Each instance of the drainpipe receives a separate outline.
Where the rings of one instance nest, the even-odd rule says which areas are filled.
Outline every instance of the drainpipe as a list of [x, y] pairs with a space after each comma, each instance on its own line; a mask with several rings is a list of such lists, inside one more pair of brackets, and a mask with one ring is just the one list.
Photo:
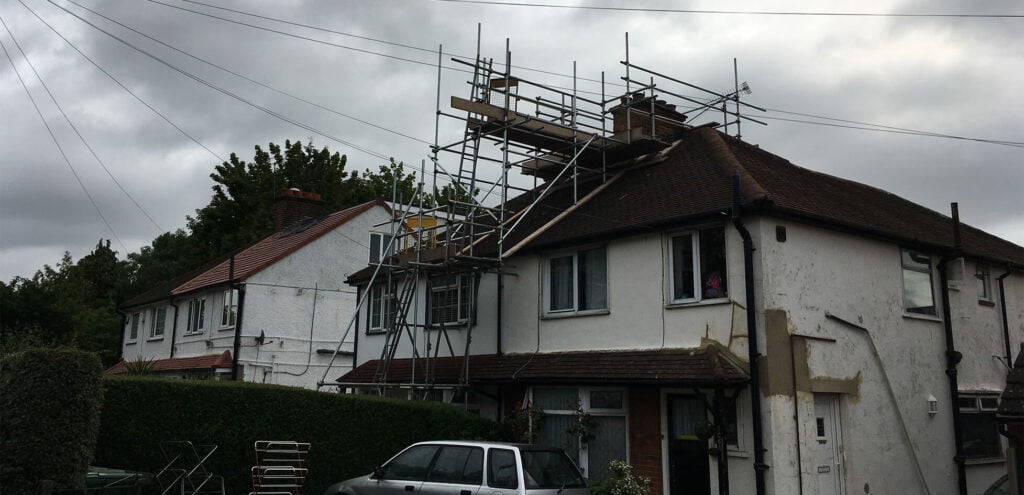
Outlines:
[[[246, 284], [237, 284], [239, 293], [234, 336], [232, 362], [231, 380], [238, 380], [239, 364], [239, 355], [241, 344], [241, 332], [243, 320], [244, 307], [246, 288]], [[235, 284], [231, 285], [233, 289]]]
[[962, 360], [962, 353], [956, 352], [952, 325], [947, 273], [946, 268], [947, 263], [958, 258], [961, 246], [958, 205], [955, 201], [951, 206], [953, 223], [954, 249], [953, 255], [941, 258], [938, 264], [938, 269], [940, 278], [945, 345], [946, 368], [945, 372], [949, 379], [949, 391], [952, 413], [955, 451], [954, 461], [957, 467], [958, 483], [958, 494], [967, 495], [967, 482], [962, 438], [961, 417], [959, 407], [959, 395], [957, 375], [957, 364]]
[[[496, 351], [496, 355], [502, 355], [502, 322], [503, 300], [504, 285], [503, 280], [503, 275], [499, 272], [497, 275], [497, 300], [496, 309], [497, 313], [496, 318], [496, 338], [497, 336]], [[1002, 287], [1002, 279], [1000, 279], [1000, 287]], [[1004, 323], [1005, 321], [1005, 306], [1004, 308]]]
[[1013, 357], [1011, 353], [1011, 347], [1006, 305], [1004, 279], [1011, 274], [1011, 270], [1008, 267], [1006, 272], [997, 278], [1000, 294], [1000, 304], [1003, 328], [1005, 351], [1006, 355], [1005, 356], [1007, 367], [1012, 368], [1013, 364]]
[[765, 495], [766, 491], [765, 480], [765, 472], [768, 467], [764, 462], [764, 454], [761, 407], [761, 398], [759, 378], [759, 354], [756, 324], [756, 307], [755, 303], [753, 253], [754, 249], [751, 236], [741, 219], [741, 203], [739, 181], [739, 175], [733, 175], [733, 193], [732, 222], [743, 240], [744, 266], [748, 344], [748, 357], [750, 372], [751, 411], [752, 421], [756, 495]]
[[169, 300], [169, 304], [174, 308], [174, 314], [172, 322], [172, 332], [170, 344], [170, 350], [169, 357], [173, 358], [175, 354], [178, 321], [179, 311], [179, 306], [175, 302], [175, 298], [173, 297]]

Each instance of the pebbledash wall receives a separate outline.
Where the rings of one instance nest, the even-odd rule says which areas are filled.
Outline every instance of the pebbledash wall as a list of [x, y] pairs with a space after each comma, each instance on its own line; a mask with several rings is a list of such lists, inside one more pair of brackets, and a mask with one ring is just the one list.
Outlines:
[[[314, 389], [331, 358], [330, 354], [316, 352], [320, 349], [335, 349], [356, 309], [356, 289], [344, 283], [348, 275], [366, 266], [368, 253], [367, 242], [368, 234], [375, 226], [390, 220], [390, 213], [378, 204], [245, 280], [245, 297], [241, 324], [240, 373], [245, 381], [280, 384]], [[233, 351], [234, 326], [220, 326], [226, 286], [220, 286], [178, 296], [172, 301], [179, 306], [174, 358], [219, 354], [226, 350]], [[128, 313], [128, 326], [133, 312], [140, 311], [148, 321], [136, 341], [126, 338], [122, 357], [127, 361], [139, 357], [162, 359], [170, 356], [174, 308], [168, 300], [132, 309]], [[203, 331], [192, 334], [186, 334], [189, 299], [206, 297]], [[162, 338], [148, 338], [149, 322], [155, 307], [167, 307], [167, 321]], [[331, 371], [340, 374], [350, 369], [355, 335], [350, 333], [341, 348], [348, 354], [337, 358]], [[257, 344], [262, 334], [264, 344]]]
[[[753, 237], [757, 323], [761, 353], [762, 405], [769, 494], [818, 493], [816, 471], [815, 396], [838, 397], [843, 456], [843, 484], [847, 493], [925, 493], [914, 458], [931, 494], [957, 493], [951, 402], [945, 367], [945, 347], [937, 253], [932, 253], [931, 279], [937, 317], [905, 313], [900, 244], [791, 221], [762, 217], [746, 220]], [[746, 365], [747, 344], [742, 243], [734, 227], [725, 223], [729, 300], [702, 304], [675, 305], [668, 302], [666, 286], [669, 277], [667, 240], [674, 230], [607, 240], [608, 310], [586, 315], [552, 317], [543, 315], [543, 263], [547, 256], [565, 251], [517, 256], [507, 262], [516, 275], [505, 276], [501, 351], [511, 353], [628, 349], [694, 348], [711, 339], [724, 345], [736, 360]], [[974, 261], [957, 260], [949, 263], [950, 302], [956, 349], [964, 355], [959, 367], [959, 390], [996, 395], [1005, 387], [1006, 368], [995, 356], [1005, 355], [997, 278], [1005, 269], [990, 265], [992, 302], [979, 302]], [[639, 473], [654, 478], [656, 491], [668, 492], [667, 394], [693, 392], [660, 387], [628, 387], [629, 458]], [[731, 493], [754, 493], [753, 445], [749, 388], [738, 396], [739, 445], [730, 451], [729, 476]], [[486, 274], [481, 281], [478, 325], [473, 331], [472, 354], [496, 353], [496, 276]], [[1024, 339], [1024, 276], [1016, 271], [1005, 280], [1011, 349], [1016, 350]], [[967, 460], [968, 493], [979, 493], [1006, 471], [1003, 456]], [[360, 323], [359, 363], [379, 358], [381, 336], [365, 334], [365, 316]], [[504, 391], [505, 401], [518, 400], [524, 392], [518, 389]], [[718, 491], [715, 460], [711, 459], [712, 492]], [[930, 397], [937, 399], [937, 414], [929, 414]], [[785, 241], [778, 240], [777, 227], [786, 228]], [[410, 357], [406, 347], [396, 357]], [[452, 337], [461, 345], [458, 331]]]

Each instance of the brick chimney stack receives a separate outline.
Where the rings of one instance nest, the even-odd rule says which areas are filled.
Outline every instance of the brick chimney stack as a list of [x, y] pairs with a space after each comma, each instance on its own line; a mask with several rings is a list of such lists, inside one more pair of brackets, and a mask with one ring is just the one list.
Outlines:
[[[683, 124], [687, 116], [677, 111], [676, 106], [650, 96], [645, 96], [641, 93], [635, 93], [629, 97], [622, 97], [619, 105], [611, 109], [613, 117], [613, 131], [616, 135], [625, 133], [627, 129], [627, 104], [630, 108], [628, 126], [633, 129], [633, 138], [653, 138], [661, 140], [670, 140], [691, 126]], [[654, 116], [654, 132], [652, 132], [652, 112]]]
[[308, 192], [303, 192], [296, 188], [291, 188], [280, 191], [275, 199], [274, 206], [275, 232], [279, 232], [301, 220], [311, 217], [318, 217], [322, 214], [323, 204], [320, 194]]

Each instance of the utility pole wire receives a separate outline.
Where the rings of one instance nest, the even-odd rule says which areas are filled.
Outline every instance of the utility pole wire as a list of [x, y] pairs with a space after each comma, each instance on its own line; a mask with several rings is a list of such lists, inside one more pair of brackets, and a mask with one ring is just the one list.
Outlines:
[[226, 160], [183, 129], [123, 84], [115, 77], [77, 47], [21, 0], [18, 0], [21, 5], [31, 13], [67, 44], [120, 87], [126, 92], [150, 110], [183, 135], [201, 147], [221, 162], [227, 161]]
[[41, 84], [61, 114], [72, 129], [109, 177], [121, 191], [140, 211], [157, 229], [159, 234], [165, 231], [123, 186], [112, 173], [103, 161], [84, 137], [63, 109], [38, 71], [25, 52], [16, 38], [7, 26], [4, 25], [13, 42], [26, 61]]
[[[71, 163], [41, 111], [30, 91], [25, 81], [21, 76], [10, 54], [0, 39], [0, 47], [4, 52], [33, 105], [57, 148], [82, 190], [109, 231], [125, 251], [126, 255], [129, 251], [114, 230], [109, 222], [100, 209]], [[0, 18], [0, 22], [9, 33], [10, 32], [2, 18]]]

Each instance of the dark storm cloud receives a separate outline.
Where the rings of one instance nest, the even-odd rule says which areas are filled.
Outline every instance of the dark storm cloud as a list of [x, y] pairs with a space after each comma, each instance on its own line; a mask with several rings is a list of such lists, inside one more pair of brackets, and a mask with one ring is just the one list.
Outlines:
[[[280, 2], [260, 4], [239, 1], [209, 0], [211, 4], [432, 50], [425, 52], [250, 17], [177, 0], [160, 0], [176, 6], [359, 49], [428, 63], [423, 65], [289, 37], [148, 2], [108, 1], [81, 3], [153, 37], [269, 85], [327, 107], [419, 139], [433, 141], [437, 44], [449, 54], [474, 55], [478, 22], [483, 23], [482, 53], [502, 64], [506, 38], [510, 41], [513, 65], [569, 74], [576, 60], [579, 77], [597, 79], [605, 70], [608, 94], [622, 92], [623, 33], [629, 31], [632, 61], [718, 91], [732, 87], [732, 57], [739, 58], [740, 75], [755, 91], [747, 100], [766, 107], [957, 135], [1022, 141], [1019, 94], [1012, 84], [1024, 73], [1020, 20], [796, 18], [605, 12], [441, 3], [429, 1]], [[949, 201], [960, 201], [964, 220], [1023, 244], [1021, 149], [962, 141], [851, 130], [772, 120], [767, 128], [745, 123], [743, 137], [800, 165], [877, 186], [946, 213]], [[107, 166], [165, 230], [184, 227], [186, 217], [209, 200], [214, 157], [129, 96], [16, 3], [7, 2], [0, 11], [57, 98]], [[30, 274], [44, 263], [56, 263], [64, 249], [80, 258], [108, 233], [55, 149], [6, 60], [0, 61], [0, 142], [5, 150], [0, 167], [0, 279]], [[189, 79], [106, 36], [42, 0], [24, 1], [83, 51], [169, 119], [225, 159], [231, 152], [251, 161], [254, 146], [300, 139], [348, 155], [350, 171], [378, 167], [384, 160], [276, 118]], [[59, 4], [204, 80], [343, 141], [401, 160], [415, 170], [430, 151], [425, 144], [371, 127], [284, 96], [167, 49], [63, 1]], [[157, 230], [119, 191], [64, 123], [18, 53], [15, 62], [99, 206], [130, 251], [152, 240]], [[859, 10], [903, 12], [975, 10], [1010, 12], [1020, 8], [1010, 0], [980, 6], [924, 1], [854, 5]], [[441, 92], [442, 108], [450, 95], [465, 96], [469, 74], [444, 69]], [[519, 69], [521, 77], [570, 88], [571, 78]], [[454, 122], [442, 122], [441, 144], [456, 140], [462, 132]], [[600, 91], [599, 84], [579, 79], [579, 91]], [[452, 167], [452, 157], [441, 155], [442, 164]], [[778, 113], [765, 116], [807, 119]], [[444, 65], [458, 67], [445, 54]], [[0, 38], [11, 49], [6, 32]]]

